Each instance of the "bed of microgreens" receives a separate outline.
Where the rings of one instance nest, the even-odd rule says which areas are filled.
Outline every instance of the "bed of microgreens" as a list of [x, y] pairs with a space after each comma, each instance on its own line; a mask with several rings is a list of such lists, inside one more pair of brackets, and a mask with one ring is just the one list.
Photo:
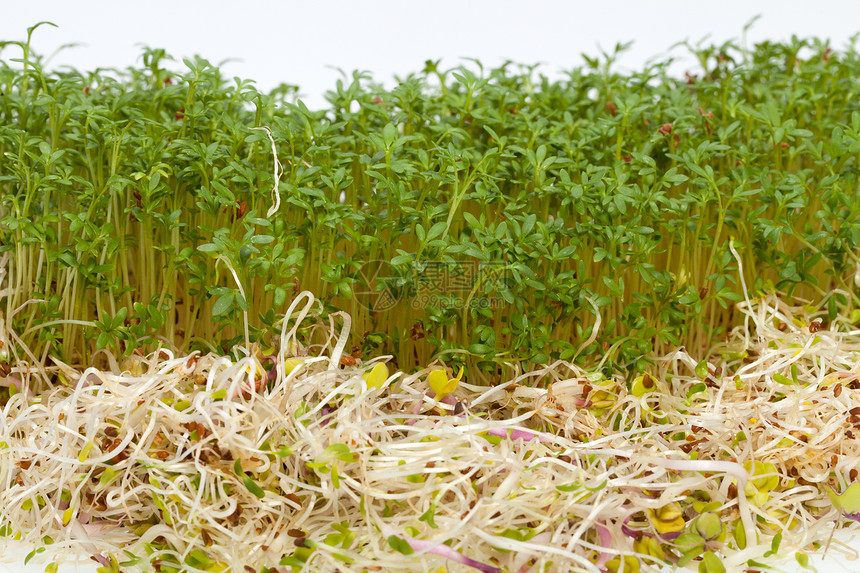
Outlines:
[[860, 428], [860, 257], [858, 54], [852, 46], [837, 52], [821, 41], [690, 47], [702, 68], [680, 80], [668, 75], [669, 60], [626, 74], [612, 68], [622, 47], [552, 80], [524, 65], [485, 70], [479, 63], [446, 70], [434, 61], [387, 91], [360, 72], [337, 83], [326, 110], [310, 111], [287, 84], [267, 95], [197, 56], [176, 67], [162, 50], [145, 49], [142, 68], [88, 72], [53, 70], [29, 48], [34, 26], [24, 42], [2, 42], [0, 104], [0, 534], [34, 544], [33, 554], [75, 546], [89, 552], [105, 570], [210, 571], [336, 570], [645, 571], [670, 563], [713, 573], [793, 554], [803, 566], [815, 549], [842, 547], [830, 534], [860, 519]]

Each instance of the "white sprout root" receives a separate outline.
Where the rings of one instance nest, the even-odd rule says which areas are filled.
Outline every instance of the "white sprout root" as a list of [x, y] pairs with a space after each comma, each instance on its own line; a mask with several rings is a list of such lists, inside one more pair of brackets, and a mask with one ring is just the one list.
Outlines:
[[[236, 362], [221, 356], [176, 356], [164, 349], [109, 372], [17, 364], [0, 381], [21, 385], [3, 404], [0, 432], [0, 532], [38, 547], [49, 539], [56, 559], [71, 549], [87, 552], [109, 567], [114, 556], [125, 570], [155, 566], [158, 571], [332, 571], [503, 571], [508, 572], [629, 570], [656, 571], [684, 555], [705, 511], [717, 516], [724, 529], [704, 534], [697, 555], [713, 550], [731, 570], [770, 551], [774, 535], [781, 534], [780, 555], [823, 549], [833, 531], [859, 527], [830, 506], [824, 486], [841, 491], [856, 478], [860, 453], [854, 406], [860, 403], [860, 331], [839, 317], [818, 331], [816, 308], [790, 306], [773, 296], [739, 304], [747, 320], [713, 355], [705, 379], [695, 374], [697, 363], [682, 349], [658, 360], [648, 392], [632, 392], [630, 380], [603, 378], [561, 361], [494, 388], [460, 383], [454, 405], [428, 397], [427, 370], [411, 375], [396, 373], [380, 387], [368, 387], [362, 376], [375, 361], [339, 367], [345, 332], [314, 357], [307, 357], [295, 333], [316, 299], [304, 292], [289, 309], [278, 356], [262, 356], [258, 348]], [[828, 550], [848, 550], [834, 541]], [[53, 388], [34, 395], [28, 388]], [[55, 382], [61, 372], [69, 385]]]

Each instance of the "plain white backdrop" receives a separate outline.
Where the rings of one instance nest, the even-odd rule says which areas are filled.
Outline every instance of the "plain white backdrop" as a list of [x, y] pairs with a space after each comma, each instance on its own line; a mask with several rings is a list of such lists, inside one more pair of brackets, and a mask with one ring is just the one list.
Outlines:
[[[860, 4], [855, 1], [725, 0], [718, 2], [683, 0], [618, 1], [614, 2], [477, 0], [436, 0], [432, 2], [405, 2], [401, 0], [365, 0], [358, 2], [323, 0], [290, 1], [152, 0], [147, 2], [40, 0], [24, 1], [0, 0], [0, 41], [25, 39], [27, 27], [46, 19], [60, 27], [42, 27], [34, 33], [34, 50], [47, 56], [66, 44], [80, 44], [57, 54], [47, 67], [73, 66], [83, 70], [101, 67], [123, 68], [140, 63], [141, 47], [163, 48], [178, 59], [197, 54], [222, 67], [226, 75], [252, 79], [265, 91], [283, 82], [300, 86], [303, 101], [311, 108], [322, 108], [324, 91], [332, 89], [340, 75], [335, 69], [372, 71], [375, 80], [391, 85], [393, 77], [419, 71], [427, 59], [443, 59], [442, 67], [453, 67], [475, 57], [490, 68], [508, 60], [526, 64], [542, 63], [541, 71], [552, 77], [583, 62], [581, 54], [598, 55], [600, 47], [610, 52], [616, 43], [634, 41], [633, 48], [620, 59], [620, 69], [638, 69], [649, 59], [671, 55], [679, 61], [673, 69], [696, 71], [696, 62], [675, 44], [682, 42], [741, 40], [744, 25], [760, 14], [746, 37], [748, 45], [764, 40], [786, 40], [792, 36], [829, 38], [834, 49], [843, 48], [860, 29]], [[0, 553], [0, 572], [44, 571], [44, 565], [25, 568], [20, 563], [26, 551]], [[820, 572], [860, 571], [860, 561], [815, 560]], [[20, 56], [16, 47], [8, 47], [0, 53], [3, 60]], [[64, 572], [94, 572], [94, 566], [60, 568]]]
[[[508, 59], [522, 63], [545, 63], [541, 69], [549, 76], [582, 63], [581, 53], [598, 54], [598, 46], [610, 51], [616, 43], [634, 41], [633, 49], [620, 61], [624, 68], [639, 68], [647, 59], [666, 54], [675, 43], [686, 40], [695, 43], [707, 37], [718, 43], [740, 38], [745, 23], [762, 14], [749, 32], [749, 42], [816, 36], [830, 39], [837, 49], [860, 30], [860, 5], [853, 1], [739, 0], [700, 2], [685, 0], [616, 1], [611, 3], [550, 0], [529, 2], [505, 0], [435, 0], [431, 2], [407, 2], [395, 0], [365, 0], [358, 2], [323, 0], [289, 1], [157, 0], [145, 2], [36, 0], [29, 2], [0, 0], [0, 40], [24, 39], [26, 27], [47, 19], [60, 27], [37, 30], [34, 45], [37, 51], [48, 56], [63, 44], [76, 43], [80, 46], [63, 51], [52, 60], [53, 66], [72, 65], [82, 70], [98, 67], [125, 67], [140, 61], [141, 45], [164, 49], [178, 58], [199, 54], [214, 64], [230, 59], [223, 67], [227, 75], [255, 79], [261, 89], [270, 89], [282, 82], [300, 85], [309, 108], [324, 105], [322, 94], [333, 87], [339, 75], [332, 66], [351, 72], [355, 69], [372, 71], [376, 79], [390, 83], [391, 77], [421, 70], [426, 59], [443, 59], [443, 65], [452, 67], [463, 63], [462, 57], [474, 57], [491, 67]], [[679, 49], [675, 54], [691, 71], [697, 65]], [[1, 57], [16, 57], [9, 47]]]

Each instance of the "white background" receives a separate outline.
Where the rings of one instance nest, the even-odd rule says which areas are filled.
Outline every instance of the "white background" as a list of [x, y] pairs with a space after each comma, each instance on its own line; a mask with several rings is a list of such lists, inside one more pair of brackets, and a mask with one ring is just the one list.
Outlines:
[[[621, 60], [624, 67], [637, 68], [650, 58], [666, 54], [675, 43], [686, 40], [695, 43], [708, 36], [717, 43], [740, 38], [744, 24], [761, 14], [749, 33], [750, 42], [814, 36], [830, 38], [835, 49], [844, 46], [850, 36], [860, 31], [860, 6], [856, 1], [736, 0], [701, 2], [686, 0], [618, 1], [435, 0], [428, 2], [390, 0], [271, 2], [244, 0], [240, 2], [186, 0], [120, 1], [0, 0], [0, 40], [24, 39], [26, 28], [43, 19], [59, 24], [59, 29], [42, 28], [36, 32], [34, 46], [45, 55], [66, 43], [83, 44], [59, 54], [52, 63], [86, 69], [98, 67], [125, 67], [139, 61], [140, 45], [163, 48], [178, 58], [199, 54], [214, 64], [231, 59], [223, 68], [228, 75], [255, 79], [261, 89], [270, 89], [282, 82], [300, 85], [310, 108], [323, 106], [322, 93], [333, 87], [339, 74], [328, 66], [372, 71], [378, 81], [421, 70], [425, 60], [443, 58], [443, 64], [452, 67], [463, 63], [462, 57], [477, 57], [486, 65], [497, 65], [507, 59], [523, 63], [545, 62], [543, 69], [549, 76], [582, 63], [581, 52], [596, 56], [598, 45], [609, 52], [617, 42], [634, 41], [633, 51]], [[685, 60], [687, 69], [695, 70], [695, 63], [678, 49], [673, 54]], [[3, 58], [16, 57], [8, 47]]]
[[[675, 71], [697, 71], [695, 61], [681, 48], [671, 49], [674, 44], [687, 40], [694, 44], [706, 37], [717, 43], [740, 38], [745, 24], [761, 14], [747, 36], [748, 45], [763, 40], [785, 40], [792, 36], [829, 38], [834, 49], [842, 48], [860, 29], [860, 5], [855, 1], [722, 0], [714, 3], [685, 0], [617, 1], [613, 2], [476, 0], [435, 0], [431, 2], [392, 0], [271, 2], [244, 0], [240, 2], [172, 0], [138, 1], [0, 0], [0, 40], [24, 40], [27, 27], [46, 19], [60, 26], [37, 29], [32, 46], [42, 54], [51, 54], [62, 44], [77, 43], [81, 46], [59, 52], [48, 67], [71, 65], [80, 69], [140, 65], [141, 45], [165, 49], [178, 59], [198, 54], [215, 64], [228, 60], [222, 67], [226, 75], [254, 79], [260, 89], [268, 90], [283, 82], [300, 85], [304, 101], [311, 108], [322, 108], [324, 91], [332, 89], [340, 73], [331, 68], [370, 70], [376, 80], [391, 86], [393, 76], [420, 71], [426, 59], [442, 59], [443, 68], [465, 63], [464, 57], [478, 58], [488, 67], [510, 60], [522, 63], [544, 63], [540, 70], [551, 77], [582, 63], [581, 53], [596, 56], [599, 47], [611, 52], [616, 43], [634, 41], [633, 49], [620, 59], [621, 69], [636, 69], [649, 59], [671, 55], [678, 60]], [[860, 570], [860, 562], [829, 561], [826, 565], [817, 564], [820, 572]], [[40, 567], [22, 568], [20, 555], [11, 565], [0, 564], [0, 573], [44, 570]], [[20, 56], [11, 46], [0, 53], [4, 59]], [[90, 572], [96, 568], [87, 566], [76, 570]], [[7, 552], [0, 561], [14, 557]]]

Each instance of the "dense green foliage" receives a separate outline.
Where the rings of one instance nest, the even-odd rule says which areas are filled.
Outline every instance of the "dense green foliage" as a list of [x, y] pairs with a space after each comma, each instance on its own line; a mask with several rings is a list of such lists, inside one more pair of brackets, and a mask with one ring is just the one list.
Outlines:
[[[745, 260], [746, 283], [756, 290], [775, 289], [816, 299], [828, 293], [832, 313], [859, 303], [851, 291], [860, 236], [857, 154], [860, 149], [860, 58], [853, 48], [836, 53], [819, 42], [794, 41], [788, 44], [763, 43], [747, 53], [731, 44], [696, 50], [703, 69], [683, 80], [668, 76], [668, 61], [628, 75], [612, 70], [613, 55], [587, 63], [556, 81], [514, 64], [488, 71], [478, 65], [445, 71], [434, 61], [387, 92], [359, 72], [327, 94], [330, 108], [314, 112], [294, 99], [291, 87], [260, 94], [249, 81], [228, 81], [204, 58], [185, 60], [185, 73], [167, 71], [163, 50], [145, 50], [142, 67], [119, 71], [46, 71], [27, 43], [6, 45], [0, 64], [0, 249], [12, 255], [4, 316], [34, 355], [85, 363], [99, 346], [126, 353], [165, 339], [182, 348], [230, 347], [243, 340], [245, 309], [252, 339], [266, 343], [295, 292], [306, 289], [353, 316], [354, 345], [366, 353], [391, 352], [405, 369], [446, 351], [446, 359], [493, 372], [503, 362], [537, 365], [557, 358], [595, 363], [605, 355], [605, 368], [642, 369], [644, 355], [680, 344], [698, 354], [732, 325], [732, 306], [742, 295], [729, 238]], [[272, 217], [273, 148], [262, 126], [270, 128], [281, 164], [280, 209]], [[597, 339], [589, 342], [597, 307], [602, 320]]]

